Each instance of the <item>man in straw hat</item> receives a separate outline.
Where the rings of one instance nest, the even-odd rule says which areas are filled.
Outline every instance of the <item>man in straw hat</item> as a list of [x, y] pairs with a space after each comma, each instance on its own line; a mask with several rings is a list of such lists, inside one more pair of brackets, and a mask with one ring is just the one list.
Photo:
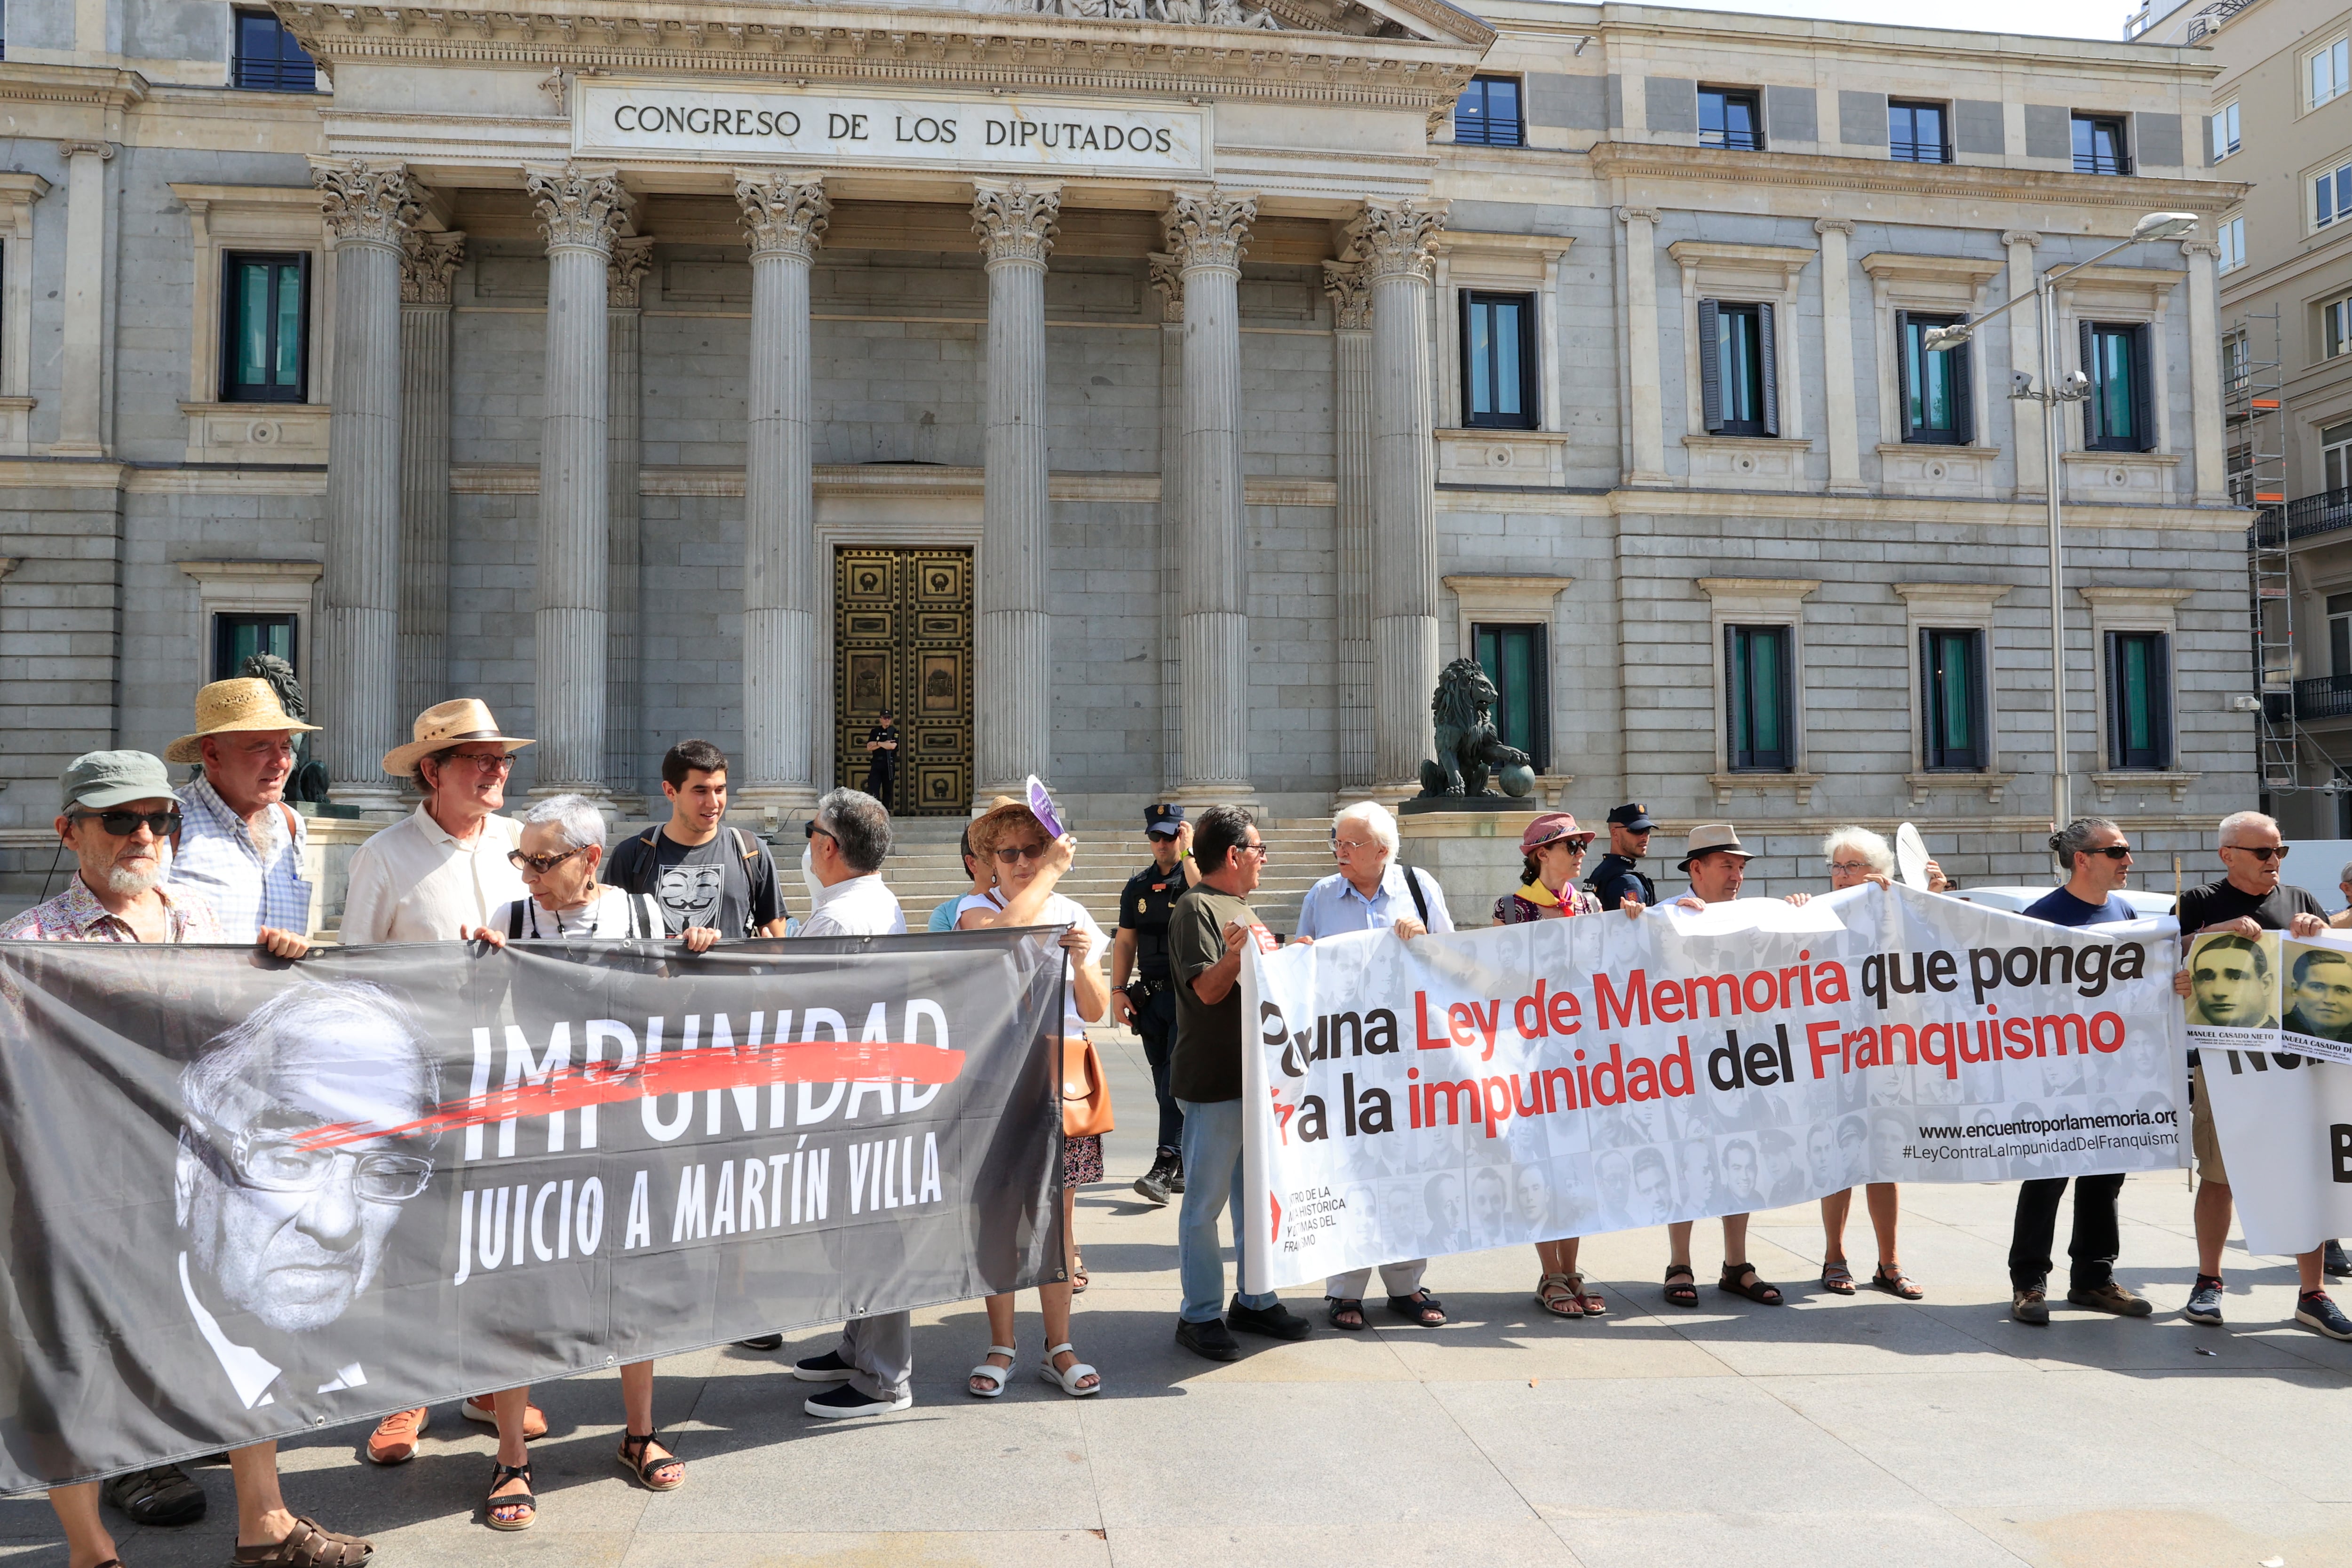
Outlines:
[[520, 824], [499, 815], [513, 752], [533, 742], [503, 734], [487, 704], [471, 698], [436, 704], [415, 719], [412, 742], [389, 751], [382, 761], [385, 773], [412, 779], [425, 797], [412, 816], [370, 837], [352, 856], [341, 931], [345, 944], [461, 940], [507, 901], [530, 896], [508, 858], [520, 844]]
[[163, 755], [168, 763], [201, 763], [203, 773], [179, 792], [184, 826], [170, 880], [202, 894], [230, 940], [254, 942], [264, 928], [306, 933], [310, 930], [312, 885], [302, 876], [308, 823], [283, 800], [295, 764], [295, 735], [318, 729], [287, 715], [275, 689], [264, 679], [238, 678], [208, 683], [195, 696], [195, 731], [173, 742]]
[[[503, 734], [488, 706], [476, 699], [457, 699], [430, 707], [414, 721], [412, 742], [383, 755], [384, 773], [412, 779], [425, 797], [411, 816], [372, 836], [352, 856], [341, 937], [345, 944], [457, 941], [490, 922], [494, 910], [531, 895], [509, 857], [520, 852], [522, 824], [499, 815], [513, 752], [533, 742]], [[399, 1464], [414, 1457], [428, 1412], [418, 1406], [385, 1416], [367, 1440], [366, 1457], [377, 1464]], [[467, 1419], [495, 1424], [489, 1397], [478, 1396], [461, 1407]], [[533, 1439], [547, 1431], [543, 1412], [529, 1405], [524, 1434]]]

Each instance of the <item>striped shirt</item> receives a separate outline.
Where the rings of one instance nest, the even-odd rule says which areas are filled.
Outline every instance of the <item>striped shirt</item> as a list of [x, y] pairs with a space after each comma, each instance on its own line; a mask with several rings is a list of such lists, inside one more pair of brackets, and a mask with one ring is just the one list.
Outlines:
[[311, 929], [312, 884], [301, 875], [307, 843], [307, 819], [276, 804], [264, 814], [257, 830], [226, 804], [206, 777], [200, 776], [179, 792], [184, 823], [170, 874], [171, 883], [194, 889], [213, 910], [227, 940], [252, 942], [263, 927], [307, 935]]

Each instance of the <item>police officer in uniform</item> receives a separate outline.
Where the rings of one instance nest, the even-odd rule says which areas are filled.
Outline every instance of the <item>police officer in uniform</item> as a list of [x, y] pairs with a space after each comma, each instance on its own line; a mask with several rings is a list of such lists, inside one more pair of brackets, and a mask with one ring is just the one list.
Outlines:
[[1636, 898], [1644, 907], [1654, 907], [1657, 901], [1654, 882], [1638, 869], [1637, 861], [1645, 854], [1654, 825], [1642, 804], [1626, 804], [1609, 812], [1610, 851], [1588, 879], [1588, 885], [1604, 910], [1615, 910], [1627, 897]]
[[1185, 1190], [1179, 1144], [1183, 1115], [1170, 1089], [1170, 1068], [1176, 1030], [1176, 1005], [1167, 951], [1167, 931], [1174, 903], [1200, 877], [1191, 853], [1192, 829], [1180, 805], [1155, 803], [1146, 811], [1147, 833], [1154, 861], [1128, 880], [1120, 896], [1119, 916], [1111, 955], [1112, 1021], [1132, 1026], [1139, 1035], [1152, 1074], [1159, 1111], [1157, 1146], [1152, 1168], [1134, 1184], [1136, 1191], [1158, 1205]]
[[887, 810], [896, 810], [894, 792], [895, 763], [898, 742], [893, 712], [886, 708], [878, 716], [879, 721], [870, 730], [866, 741], [870, 764], [862, 791], [881, 802]]

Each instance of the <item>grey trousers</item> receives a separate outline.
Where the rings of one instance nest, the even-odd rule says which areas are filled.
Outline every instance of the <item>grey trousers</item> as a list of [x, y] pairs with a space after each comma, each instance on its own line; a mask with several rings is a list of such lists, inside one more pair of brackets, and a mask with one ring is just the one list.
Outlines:
[[[1426, 1267], [1426, 1258], [1381, 1265], [1379, 1269], [1387, 1295], [1394, 1297], [1412, 1296], [1420, 1289]], [[1355, 1300], [1363, 1298], [1373, 1270], [1363, 1268], [1329, 1277], [1327, 1280], [1326, 1296], [1335, 1299]]]
[[867, 1398], [897, 1400], [908, 1394], [912, 1370], [911, 1314], [902, 1311], [848, 1321], [845, 1325], [838, 1353], [853, 1369], [849, 1384]]

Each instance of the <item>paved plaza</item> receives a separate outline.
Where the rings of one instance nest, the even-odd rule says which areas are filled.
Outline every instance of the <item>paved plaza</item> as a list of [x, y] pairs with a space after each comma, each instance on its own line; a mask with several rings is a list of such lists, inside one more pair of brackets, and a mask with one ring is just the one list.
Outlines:
[[[1149, 1208], [1125, 1185], [1150, 1163], [1150, 1097], [1139, 1052], [1127, 1035], [1107, 1037], [1122, 1129], [1108, 1141], [1110, 1180], [1081, 1200], [1080, 1236], [1093, 1280], [1075, 1320], [1077, 1346], [1107, 1379], [1101, 1397], [1072, 1401], [1033, 1376], [1043, 1342], [1031, 1297], [1022, 1304], [1022, 1376], [993, 1404], [961, 1393], [988, 1340], [978, 1302], [919, 1313], [917, 1406], [904, 1415], [835, 1427], [803, 1415], [788, 1360], [831, 1343], [829, 1329], [809, 1329], [772, 1356], [725, 1347], [662, 1362], [656, 1409], [690, 1472], [679, 1493], [649, 1495], [614, 1465], [619, 1389], [610, 1375], [541, 1386], [553, 1431], [533, 1448], [542, 1519], [529, 1533], [496, 1535], [478, 1522], [492, 1438], [440, 1407], [415, 1461], [386, 1472], [354, 1458], [363, 1432], [345, 1428], [288, 1446], [283, 1461], [293, 1506], [375, 1539], [385, 1568], [468, 1562], [642, 1568], [892, 1564], [1453, 1565], [1882, 1563], [1971, 1568], [1977, 1564], [2352, 1564], [2352, 1349], [2292, 1328], [2292, 1263], [2231, 1253], [2228, 1329], [2196, 1329], [2176, 1316], [2193, 1273], [2189, 1191], [2178, 1173], [2136, 1178], [2126, 1187], [2123, 1279], [2162, 1309], [2147, 1322], [2116, 1321], [2060, 1306], [2047, 1330], [2011, 1323], [2003, 1268], [2013, 1189], [1979, 1184], [1906, 1187], [1903, 1263], [1930, 1293], [1925, 1304], [1818, 1292], [1821, 1235], [1813, 1205], [1759, 1215], [1753, 1260], [1790, 1293], [1785, 1310], [1735, 1304], [1709, 1286], [1696, 1312], [1662, 1302], [1663, 1233], [1632, 1232], [1587, 1244], [1587, 1269], [1612, 1305], [1601, 1322], [1548, 1322], [1529, 1300], [1536, 1271], [1528, 1248], [1440, 1259], [1429, 1278], [1455, 1320], [1436, 1332], [1404, 1327], [1373, 1301], [1370, 1331], [1348, 1336], [1323, 1329], [1317, 1291], [1291, 1293], [1318, 1325], [1314, 1338], [1213, 1367], [1174, 1346], [1175, 1213]], [[226, 1468], [199, 1468], [212, 1516], [189, 1531], [122, 1532], [128, 1568], [224, 1563], [233, 1515]], [[13, 1568], [64, 1563], [49, 1510], [36, 1497], [0, 1503], [0, 1557]], [[1700, 1226], [1696, 1253], [1704, 1280], [1720, 1254], [1714, 1225]], [[1873, 1250], [1856, 1203], [1857, 1272]]]

